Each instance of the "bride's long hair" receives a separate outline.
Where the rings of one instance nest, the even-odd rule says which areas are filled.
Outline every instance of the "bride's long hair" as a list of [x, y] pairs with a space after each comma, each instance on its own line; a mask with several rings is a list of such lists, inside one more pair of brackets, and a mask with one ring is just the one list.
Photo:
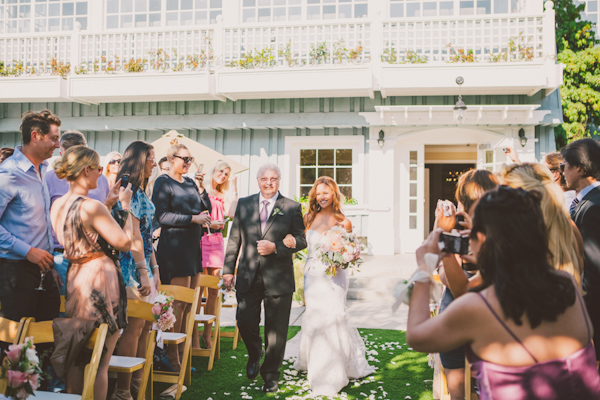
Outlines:
[[336, 182], [331, 178], [327, 176], [322, 176], [316, 180], [308, 195], [308, 210], [304, 218], [305, 225], [305, 229], [308, 230], [315, 218], [317, 214], [321, 211], [321, 207], [316, 200], [317, 188], [320, 184], [325, 184], [332, 190], [333, 194], [332, 205], [331, 205], [335, 218], [340, 222], [344, 221], [345, 217], [341, 210], [341, 200], [342, 196]]

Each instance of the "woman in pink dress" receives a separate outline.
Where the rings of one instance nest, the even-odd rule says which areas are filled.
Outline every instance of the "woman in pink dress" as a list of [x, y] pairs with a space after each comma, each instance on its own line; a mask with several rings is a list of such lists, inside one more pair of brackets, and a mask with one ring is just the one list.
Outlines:
[[[203, 182], [203, 186], [210, 198], [212, 207], [210, 233], [207, 229], [201, 239], [202, 257], [202, 266], [206, 275], [220, 276], [223, 265], [225, 248], [223, 236], [221, 231], [224, 227], [226, 217], [234, 218], [238, 198], [237, 187], [237, 177], [231, 175], [231, 168], [227, 162], [219, 160], [208, 172]], [[218, 291], [214, 289], [208, 289], [208, 295], [206, 304], [205, 313], [214, 315]], [[207, 348], [212, 348], [211, 334], [212, 324], [205, 324], [202, 336]], [[199, 348], [199, 342], [194, 344]]]

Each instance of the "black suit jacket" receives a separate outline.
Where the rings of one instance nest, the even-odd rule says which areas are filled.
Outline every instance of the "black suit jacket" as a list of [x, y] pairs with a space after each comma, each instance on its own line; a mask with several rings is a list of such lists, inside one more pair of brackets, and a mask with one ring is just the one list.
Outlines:
[[[580, 202], [574, 211], [572, 217], [582, 235], [584, 243], [584, 274], [582, 282], [582, 287], [587, 293], [586, 297], [600, 298], [600, 187], [596, 187], [589, 192]], [[600, 304], [597, 305], [600, 309]]]
[[[265, 232], [261, 233], [259, 211], [259, 195], [255, 194], [239, 200], [228, 241], [224, 265], [223, 274], [233, 274], [239, 257], [238, 269], [236, 280], [236, 290], [243, 294], [249, 290], [259, 269], [266, 289], [270, 295], [279, 296], [294, 293], [295, 285], [292, 254], [307, 247], [301, 205], [298, 203], [279, 194], [265, 227]], [[267, 240], [275, 243], [277, 252], [266, 256], [261, 256], [258, 252], [256, 243], [260, 240]], [[282, 241], [288, 233], [293, 235], [296, 240], [296, 248], [292, 249], [286, 247]], [[278, 208], [283, 216], [275, 213]]]

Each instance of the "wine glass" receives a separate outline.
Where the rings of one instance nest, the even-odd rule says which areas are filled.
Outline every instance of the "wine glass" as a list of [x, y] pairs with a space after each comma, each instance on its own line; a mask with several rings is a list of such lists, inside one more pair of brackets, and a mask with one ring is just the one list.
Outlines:
[[36, 288], [34, 289], [40, 291], [44, 291], [47, 290], [43, 288], [43, 284], [44, 278], [46, 274], [46, 272], [41, 272], [41, 277], [39, 286]]
[[[208, 236], [212, 235], [212, 233], [210, 229], [210, 224], [208, 221], [205, 225], [207, 229], [207, 234]], [[209, 214], [207, 210], [203, 211], [202, 213], [207, 215]]]

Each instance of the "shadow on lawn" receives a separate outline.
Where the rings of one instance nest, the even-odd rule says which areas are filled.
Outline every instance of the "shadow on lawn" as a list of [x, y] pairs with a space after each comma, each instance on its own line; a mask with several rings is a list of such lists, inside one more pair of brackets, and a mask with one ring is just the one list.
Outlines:
[[[427, 355], [410, 350], [406, 344], [404, 332], [388, 330], [359, 329], [367, 347], [369, 363], [379, 368], [372, 376], [353, 381], [341, 391], [347, 394], [346, 399], [364, 399], [374, 394], [374, 399], [404, 399], [409, 395], [411, 399], [432, 400], [432, 382], [433, 370], [427, 365]], [[283, 363], [281, 381], [288, 377], [286, 384], [280, 385], [280, 391], [276, 394], [265, 394], [260, 390], [263, 383], [261, 377], [251, 382], [245, 375], [245, 368], [247, 360], [245, 345], [240, 341], [236, 350], [232, 350], [232, 339], [224, 338], [221, 343], [221, 360], [215, 360], [213, 371], [207, 371], [208, 358], [193, 357], [192, 365], [198, 370], [192, 374], [192, 386], [182, 395], [182, 399], [206, 400], [271, 399], [314, 399], [306, 390], [306, 374], [292, 370], [291, 364]], [[170, 385], [157, 383], [154, 387], [154, 399], [158, 399], [161, 392]], [[298, 327], [289, 327], [288, 339], [294, 336], [301, 328]]]

